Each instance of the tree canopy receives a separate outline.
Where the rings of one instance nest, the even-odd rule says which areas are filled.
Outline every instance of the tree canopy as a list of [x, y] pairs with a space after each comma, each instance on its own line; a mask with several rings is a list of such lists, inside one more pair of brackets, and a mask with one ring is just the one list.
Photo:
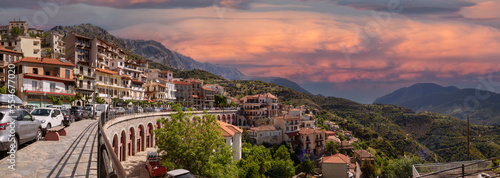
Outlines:
[[193, 117], [192, 113], [188, 112], [182, 112], [181, 105], [177, 104], [172, 109], [178, 113], [171, 115], [170, 119], [166, 118], [162, 118], [157, 121], [164, 127], [155, 130], [158, 151], [162, 156], [163, 163], [169, 170], [183, 168], [191, 171], [193, 174], [208, 177], [236, 177], [237, 172], [237, 168], [232, 158], [233, 153], [231, 148], [227, 146], [220, 130], [220, 126], [217, 122], [215, 117], [206, 113], [202, 119], [198, 117]]

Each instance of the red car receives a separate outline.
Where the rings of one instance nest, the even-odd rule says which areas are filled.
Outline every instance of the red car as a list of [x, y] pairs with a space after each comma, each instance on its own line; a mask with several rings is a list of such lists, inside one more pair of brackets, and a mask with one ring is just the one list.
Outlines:
[[166, 167], [161, 165], [161, 159], [156, 152], [148, 152], [147, 157], [146, 163], [146, 167], [149, 173], [150, 177], [162, 177], [167, 174], [167, 169]]

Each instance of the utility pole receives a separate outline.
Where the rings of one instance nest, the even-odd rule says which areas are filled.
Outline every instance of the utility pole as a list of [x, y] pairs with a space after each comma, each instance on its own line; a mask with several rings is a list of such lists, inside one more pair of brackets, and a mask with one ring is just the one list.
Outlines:
[[467, 161], [471, 160], [470, 159], [470, 130], [469, 115], [467, 115]]

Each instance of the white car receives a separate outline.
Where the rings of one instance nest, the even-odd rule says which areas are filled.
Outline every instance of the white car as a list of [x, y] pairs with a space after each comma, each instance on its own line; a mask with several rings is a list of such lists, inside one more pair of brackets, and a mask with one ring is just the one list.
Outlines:
[[38, 108], [33, 110], [30, 114], [36, 119], [40, 121], [42, 129], [46, 132], [48, 128], [49, 129], [52, 128], [52, 127], [62, 125], [62, 120], [63, 122], [64, 117], [62, 113], [59, 109], [53, 108]]

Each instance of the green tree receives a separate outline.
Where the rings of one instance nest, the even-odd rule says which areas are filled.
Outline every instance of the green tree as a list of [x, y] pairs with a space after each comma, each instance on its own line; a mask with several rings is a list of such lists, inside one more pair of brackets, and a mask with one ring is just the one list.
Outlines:
[[89, 96], [87, 96], [84, 98], [84, 102], [85, 104], [89, 102], [90, 98], [91, 99], [93, 98]]
[[276, 151], [274, 155], [274, 159], [271, 163], [271, 167], [266, 173], [267, 176], [276, 177], [276, 176], [291, 177], [295, 175], [295, 170], [294, 163], [291, 159], [290, 156], [290, 152], [289, 154], [288, 149], [285, 145], [281, 145]]
[[237, 164], [240, 170], [239, 177], [246, 178], [260, 177], [264, 177], [266, 172], [271, 168], [273, 159], [272, 158], [270, 150], [264, 146], [258, 146], [250, 144], [245, 144], [242, 148], [242, 158]]
[[338, 144], [333, 141], [330, 141], [326, 142], [325, 146], [325, 150], [331, 153], [331, 154], [335, 154], [339, 151], [337, 150], [338, 148]]
[[181, 105], [178, 104], [173, 107], [175, 112], [170, 119], [164, 118], [159, 119], [158, 122], [163, 123], [164, 127], [159, 129], [155, 130], [158, 151], [162, 155], [163, 164], [170, 169], [176, 169], [181, 168], [190, 170], [193, 174], [210, 177], [236, 177], [237, 168], [232, 159], [232, 149], [227, 146], [220, 130], [220, 126], [216, 121], [215, 117], [206, 113], [203, 120], [198, 117], [195, 121], [191, 121], [192, 114], [188, 112], [184, 112], [180, 109]]
[[73, 102], [77, 100], [76, 97], [67, 96], [66, 99], [67, 101], [73, 105]]
[[300, 170], [306, 174], [306, 178], [307, 176], [308, 175], [313, 175], [315, 171], [314, 169], [315, 169], [314, 161], [310, 160], [309, 156], [307, 156], [306, 160], [302, 161], [299, 165]]
[[236, 106], [233, 100], [232, 102], [231, 100], [230, 107], [235, 107]]
[[371, 178], [375, 177], [375, 166], [370, 162], [372, 161], [368, 161], [366, 160], [362, 162], [361, 169], [362, 172], [364, 177], [367, 178]]
[[225, 96], [219, 95], [215, 95], [215, 106], [220, 107], [226, 107], [228, 105], [227, 102], [227, 97]]
[[2, 86], [0, 89], [0, 94], [7, 94], [7, 90], [8, 91], [6, 86]]
[[11, 35], [15, 38], [19, 37], [23, 32], [20, 28], [16, 27], [13, 27], [11, 30]]
[[104, 104], [105, 103], [105, 99], [97, 96], [96, 95], [95, 102], [99, 104]]
[[48, 99], [50, 99], [52, 104], [55, 105], [62, 105], [63, 103], [64, 98], [63, 96], [57, 97], [51, 96], [47, 96]]

